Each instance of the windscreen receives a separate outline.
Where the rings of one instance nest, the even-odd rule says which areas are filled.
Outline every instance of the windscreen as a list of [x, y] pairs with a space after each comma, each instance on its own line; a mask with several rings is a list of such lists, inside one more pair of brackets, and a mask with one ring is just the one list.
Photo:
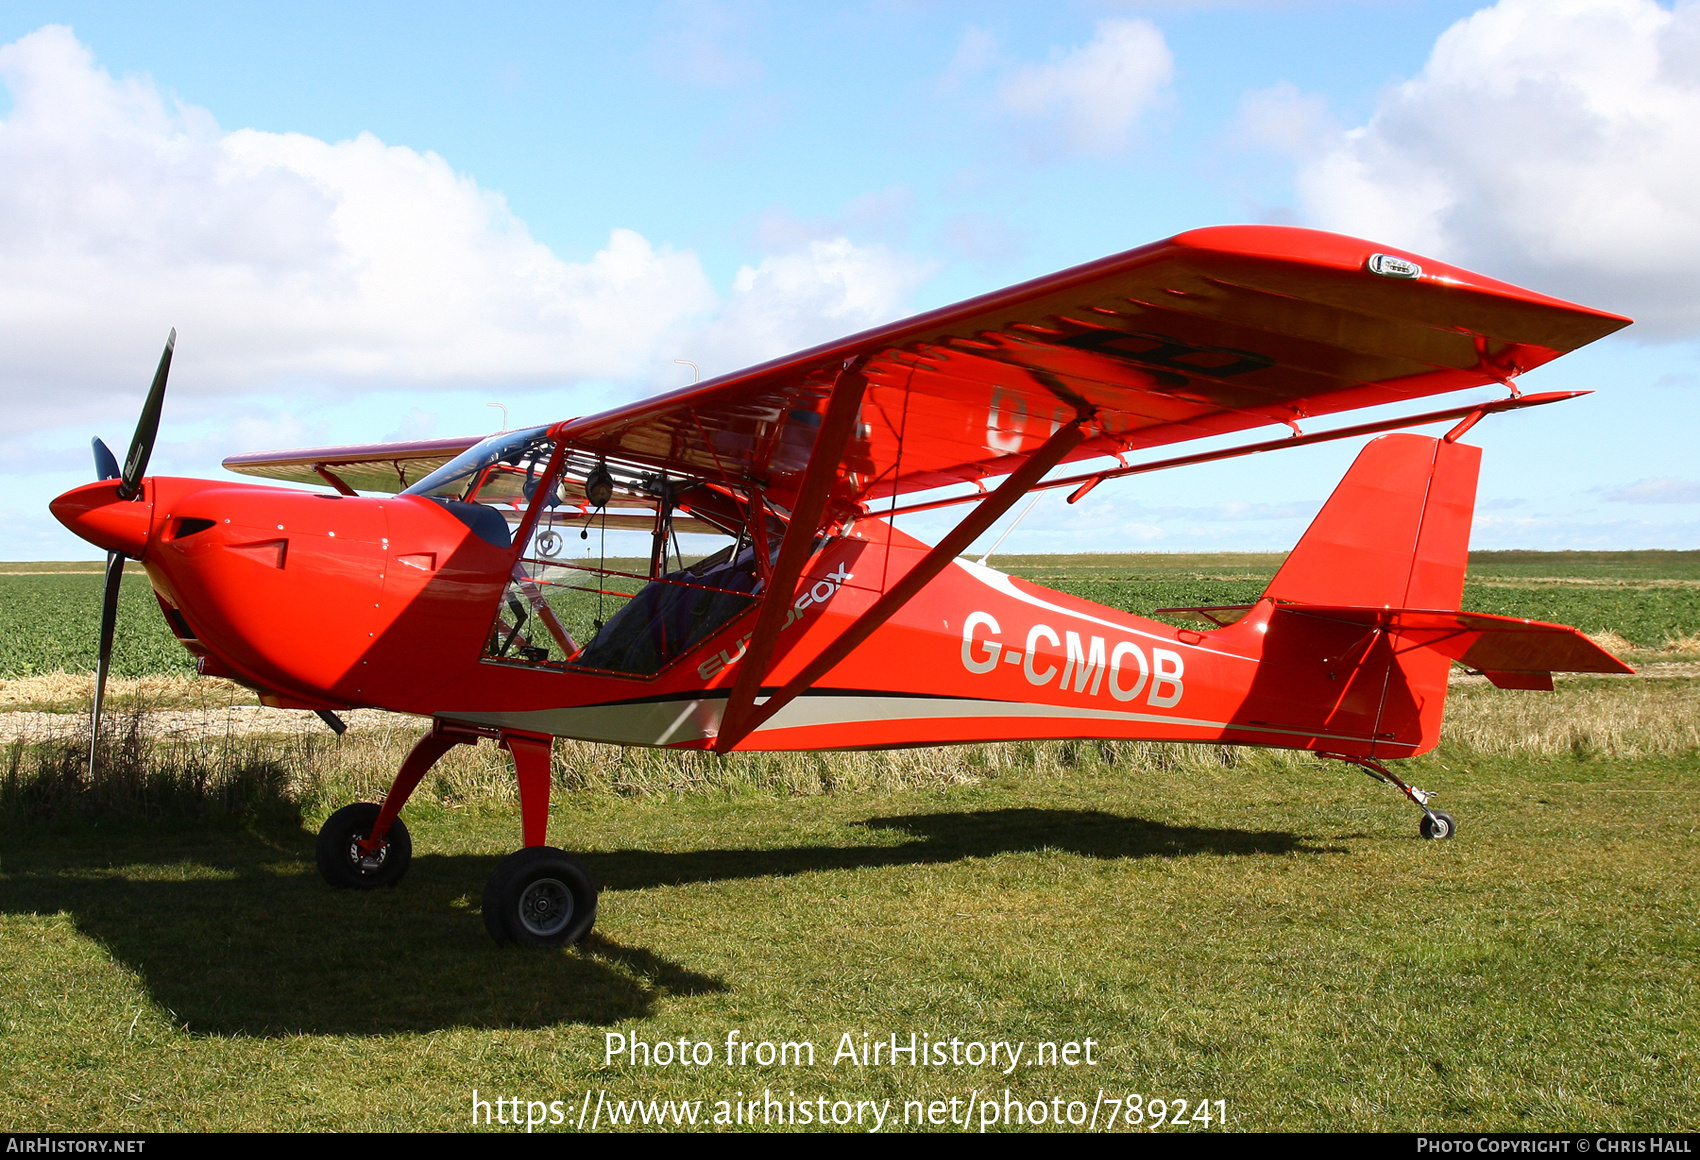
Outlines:
[[[546, 466], [553, 447], [552, 441], [546, 438], [547, 426], [518, 431], [498, 433], [473, 446], [400, 493], [445, 499], [496, 502], [520, 498], [525, 492], [525, 481], [533, 477]], [[499, 463], [511, 470], [491, 473], [489, 469]]]

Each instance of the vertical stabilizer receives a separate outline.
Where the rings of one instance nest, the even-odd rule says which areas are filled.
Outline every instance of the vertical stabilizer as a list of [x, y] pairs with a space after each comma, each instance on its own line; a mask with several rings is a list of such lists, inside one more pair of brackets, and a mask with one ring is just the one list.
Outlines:
[[1460, 608], [1480, 457], [1480, 448], [1412, 434], [1391, 434], [1367, 443], [1264, 593], [1281, 602], [1329, 605], [1456, 610]]
[[[1391, 434], [1366, 445], [1264, 593], [1280, 603], [1269, 625], [1265, 659], [1279, 655], [1301, 668], [1320, 662], [1337, 694], [1315, 723], [1334, 751], [1394, 757], [1423, 753], [1438, 743], [1451, 659], [1426, 645], [1435, 634], [1410, 634], [1390, 611], [1383, 620], [1374, 610], [1457, 611], [1461, 602], [1481, 449], [1412, 434]], [[1353, 614], [1373, 613], [1367, 622]], [[1306, 606], [1323, 606], [1314, 614]]]

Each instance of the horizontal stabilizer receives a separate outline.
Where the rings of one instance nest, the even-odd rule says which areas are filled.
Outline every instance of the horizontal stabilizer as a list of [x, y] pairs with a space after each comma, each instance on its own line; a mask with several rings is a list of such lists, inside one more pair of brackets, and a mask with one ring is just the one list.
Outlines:
[[1155, 609], [1153, 615], [1211, 624], [1221, 627], [1234, 622], [1251, 610], [1255, 605], [1236, 605], [1185, 607], [1168, 607]]
[[1281, 603], [1276, 610], [1286, 614], [1347, 622], [1399, 632], [1408, 640], [1483, 673], [1499, 687], [1551, 689], [1551, 683], [1529, 683], [1530, 676], [1560, 672], [1632, 674], [1635, 670], [1572, 627], [1520, 618], [1459, 611], [1380, 608]]

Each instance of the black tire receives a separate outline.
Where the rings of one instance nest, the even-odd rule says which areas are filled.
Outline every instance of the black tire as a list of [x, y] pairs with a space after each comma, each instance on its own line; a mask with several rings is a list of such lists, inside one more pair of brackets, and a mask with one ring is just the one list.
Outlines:
[[1425, 813], [1419, 824], [1420, 834], [1424, 839], [1435, 840], [1444, 840], [1452, 838], [1456, 832], [1456, 821], [1448, 814], [1441, 811], [1435, 811], [1431, 814]]
[[369, 835], [380, 813], [380, 806], [372, 803], [356, 803], [338, 810], [323, 825], [316, 841], [316, 859], [319, 871], [328, 884], [337, 888], [370, 889], [394, 885], [405, 875], [411, 860], [411, 841], [407, 828], [399, 818], [392, 822], [386, 834], [385, 844], [375, 856], [366, 855], [355, 843]]
[[524, 848], [502, 861], [487, 881], [483, 897], [483, 918], [494, 941], [537, 947], [563, 947], [577, 942], [589, 932], [595, 920], [598, 888], [582, 865], [559, 849], [543, 846]]

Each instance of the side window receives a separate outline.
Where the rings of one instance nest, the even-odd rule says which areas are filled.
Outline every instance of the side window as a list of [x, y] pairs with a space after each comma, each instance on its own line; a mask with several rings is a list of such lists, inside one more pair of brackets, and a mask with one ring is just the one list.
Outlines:
[[530, 500], [545, 504], [520, 552], [485, 646], [486, 661], [559, 670], [581, 669], [637, 676], [654, 675], [755, 605], [768, 567], [758, 566], [758, 541], [777, 549], [783, 526], [759, 538], [748, 525], [746, 500], [730, 491], [693, 480], [623, 468], [573, 454], [566, 457], [562, 471]]

